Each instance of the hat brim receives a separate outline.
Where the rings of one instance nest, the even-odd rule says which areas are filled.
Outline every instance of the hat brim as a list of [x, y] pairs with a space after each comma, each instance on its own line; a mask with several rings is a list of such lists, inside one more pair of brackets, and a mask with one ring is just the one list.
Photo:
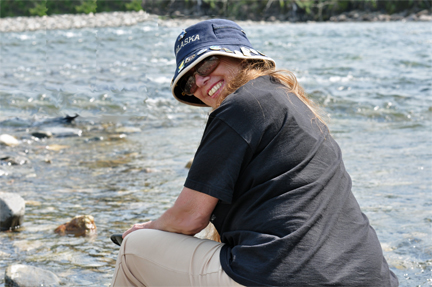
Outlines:
[[[177, 84], [184, 75], [204, 59], [210, 56], [217, 55], [225, 56], [234, 58], [243, 59], [255, 59], [268, 60], [272, 62], [276, 65], [274, 60], [267, 56], [261, 54], [247, 55], [247, 56], [242, 53], [228, 52], [222, 49], [220, 50], [210, 50], [200, 55], [189, 64], [176, 75], [171, 84], [171, 90], [173, 95], [179, 102], [190, 105], [194, 106], [203, 107], [209, 107], [203, 102], [194, 96], [183, 95], [183, 91]], [[228, 46], [224, 47], [231, 51], [238, 51], [240, 47], [236, 46]], [[195, 55], [199, 51], [194, 51], [187, 56]]]

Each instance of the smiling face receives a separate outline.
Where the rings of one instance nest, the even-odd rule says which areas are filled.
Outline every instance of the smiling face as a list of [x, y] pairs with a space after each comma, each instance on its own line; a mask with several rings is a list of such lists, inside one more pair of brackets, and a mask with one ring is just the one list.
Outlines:
[[206, 76], [202, 76], [197, 73], [195, 75], [195, 79], [197, 88], [195, 92], [194, 91], [194, 96], [201, 100], [204, 103], [214, 109], [218, 106], [220, 97], [225, 95], [225, 88], [228, 84], [237, 74], [240, 70], [241, 65], [240, 64], [241, 60], [236, 58], [228, 57], [220, 57], [220, 62], [216, 69], [213, 72]]

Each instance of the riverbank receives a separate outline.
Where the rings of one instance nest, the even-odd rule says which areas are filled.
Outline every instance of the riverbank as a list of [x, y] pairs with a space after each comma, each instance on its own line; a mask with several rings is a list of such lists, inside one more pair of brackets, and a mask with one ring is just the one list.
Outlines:
[[[160, 25], [165, 26], [186, 26], [201, 19], [205, 19], [209, 17], [183, 17], [180, 13], [178, 18], [164, 18], [154, 14], [150, 14], [141, 10], [142, 11], [120, 12], [108, 12], [84, 14], [69, 14], [45, 16], [23, 17], [9, 17], [0, 19], [0, 32], [17, 32], [41, 30], [72, 29], [88, 28], [107, 27], [130, 26], [141, 22], [154, 21], [159, 21]], [[389, 15], [376, 12], [371, 12], [353, 11], [330, 17], [329, 22], [361, 22], [368, 21], [372, 22], [407, 21], [432, 21], [432, 13], [426, 9], [417, 13], [408, 14], [406, 13], [401, 13]], [[281, 20], [274, 16], [270, 16], [266, 21], [261, 21], [261, 23], [288, 22], [292, 21]]]

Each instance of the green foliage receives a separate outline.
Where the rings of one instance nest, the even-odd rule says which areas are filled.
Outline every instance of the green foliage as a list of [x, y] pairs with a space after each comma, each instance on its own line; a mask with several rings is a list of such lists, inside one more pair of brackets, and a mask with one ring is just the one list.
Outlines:
[[[378, 11], [389, 14], [405, 11], [414, 12], [423, 9], [431, 10], [431, 0], [277, 0], [202, 0], [202, 10], [210, 17], [226, 17], [234, 19], [258, 19], [271, 15], [291, 13], [293, 4], [297, 5], [299, 9], [296, 13], [306, 19], [327, 19], [333, 15], [354, 10], [365, 11]], [[57, 14], [84, 13], [92, 13], [115, 11], [138, 11], [149, 7], [142, 7], [142, 0], [0, 0], [0, 17], [27, 16], [39, 16]], [[184, 9], [196, 12], [197, 0], [146, 0], [144, 5], [151, 6], [162, 15], [167, 15], [176, 10]]]
[[283, 9], [285, 5], [285, 4], [284, 0], [279, 0], [279, 4], [281, 9]]
[[297, 6], [306, 11], [306, 14], [311, 14], [311, 10], [314, 4], [314, 0], [297, 0], [294, 2], [298, 5]]
[[209, 4], [211, 9], [215, 9], [216, 7], [216, 0], [205, 0], [202, 2]]
[[133, 1], [129, 3], [125, 3], [125, 6], [127, 10], [138, 11], [143, 10], [141, 4], [141, 0], [131, 0]]
[[82, 0], [81, 3], [81, 5], [75, 7], [76, 11], [76, 12], [81, 13], [89, 14], [90, 13], [95, 13], [97, 8], [97, 5], [96, 0]]
[[46, 13], [48, 9], [47, 10], [47, 5], [46, 0], [42, 0], [42, 1], [35, 3], [33, 4], [35, 4], [34, 8], [30, 8], [29, 11], [30, 15], [41, 16], [47, 15]]

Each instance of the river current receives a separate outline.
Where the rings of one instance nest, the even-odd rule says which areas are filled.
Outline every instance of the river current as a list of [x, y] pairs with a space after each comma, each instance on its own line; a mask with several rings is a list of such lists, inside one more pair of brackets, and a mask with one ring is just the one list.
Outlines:
[[[110, 234], [122, 232], [134, 223], [156, 218], [172, 204], [181, 189], [188, 171], [185, 165], [192, 158], [200, 140], [209, 110], [180, 104], [171, 95], [169, 86], [175, 67], [173, 41], [184, 27], [167, 25], [153, 20], [128, 27], [1, 33], [0, 74], [0, 134], [10, 134], [21, 141], [19, 146], [0, 146], [0, 158], [11, 158], [15, 161], [0, 160], [0, 191], [17, 193], [26, 200], [26, 212], [23, 226], [18, 232], [0, 232], [0, 275], [9, 264], [20, 263], [40, 267], [58, 274], [63, 286], [109, 286], [119, 248], [109, 240]], [[328, 23], [282, 24], [244, 23], [243, 27], [255, 48], [274, 58], [278, 66], [293, 71], [308, 94], [321, 108], [332, 134], [341, 147], [346, 167], [352, 178], [354, 194], [378, 235], [387, 261], [400, 280], [400, 286], [432, 286], [432, 29], [430, 23]], [[48, 125], [47, 119], [79, 114], [72, 127], [83, 131], [81, 136], [37, 139], [30, 134]], [[90, 237], [59, 236], [53, 232], [56, 227], [81, 214], [94, 215], [98, 234]], [[3, 274], [0, 278], [0, 286], [4, 286]]]

